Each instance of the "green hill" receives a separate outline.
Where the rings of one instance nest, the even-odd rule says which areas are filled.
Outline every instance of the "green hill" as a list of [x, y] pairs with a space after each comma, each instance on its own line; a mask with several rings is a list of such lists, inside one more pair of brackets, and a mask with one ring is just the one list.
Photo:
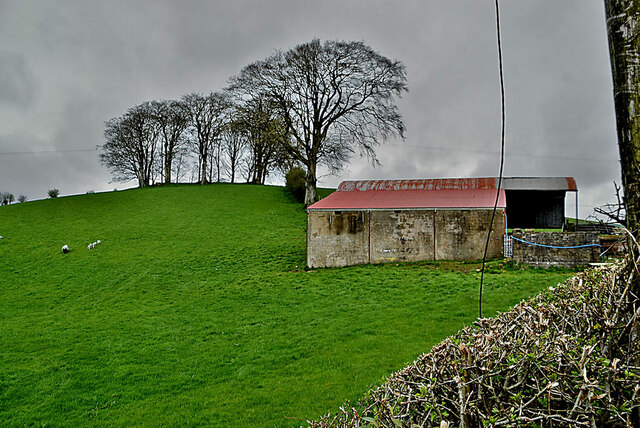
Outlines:
[[[0, 339], [0, 425], [128, 426], [137, 425], [297, 426], [363, 394], [370, 385], [429, 350], [431, 346], [473, 320], [476, 314], [477, 264], [431, 263], [371, 266], [305, 271], [305, 211], [281, 187], [219, 184], [204, 187], [184, 185], [59, 198], [0, 207]], [[494, 262], [485, 293], [486, 313], [507, 309], [522, 298], [566, 278], [568, 271], [509, 270]], [[103, 242], [89, 251], [86, 245], [99, 239]], [[72, 249], [67, 255], [60, 252], [64, 243]]]

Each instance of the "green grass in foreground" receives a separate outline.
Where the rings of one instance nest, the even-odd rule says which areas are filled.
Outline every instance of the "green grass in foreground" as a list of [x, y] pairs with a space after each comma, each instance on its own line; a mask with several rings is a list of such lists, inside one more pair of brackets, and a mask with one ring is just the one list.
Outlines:
[[[478, 263], [432, 263], [366, 266], [305, 271], [305, 212], [282, 188], [241, 185], [189, 186], [185, 185], [68, 197], [0, 207], [0, 288], [0, 422], [5, 425], [127, 426], [140, 425], [294, 426], [337, 408], [346, 399], [357, 400], [369, 386], [409, 362], [448, 335], [474, 320], [477, 313]], [[486, 278], [484, 315], [504, 310], [530, 295], [571, 275], [569, 271], [516, 270], [495, 263]], [[85, 246], [99, 238], [103, 243], [91, 251]], [[65, 256], [59, 250], [65, 242], [73, 250]]]

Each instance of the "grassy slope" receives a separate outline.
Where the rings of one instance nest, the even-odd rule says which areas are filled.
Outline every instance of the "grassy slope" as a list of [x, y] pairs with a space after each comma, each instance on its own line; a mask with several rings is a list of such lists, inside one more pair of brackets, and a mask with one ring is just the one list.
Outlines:
[[[399, 369], [443, 338], [475, 319], [477, 279], [475, 265], [425, 264], [369, 266], [305, 271], [305, 215], [300, 205], [293, 203], [282, 188], [241, 185], [213, 185], [205, 187], [181, 186], [78, 196], [0, 207], [0, 288], [0, 420], [9, 425], [122, 425], [194, 424], [284, 426], [299, 425], [304, 418], [314, 418], [359, 395], [384, 375]], [[566, 277], [568, 272], [508, 271], [488, 275], [485, 305], [486, 314], [507, 308], [522, 298]], [[103, 244], [87, 251], [86, 244], [101, 238]], [[62, 256], [60, 249], [66, 242], [73, 252]], [[466, 273], [451, 270], [463, 267]]]

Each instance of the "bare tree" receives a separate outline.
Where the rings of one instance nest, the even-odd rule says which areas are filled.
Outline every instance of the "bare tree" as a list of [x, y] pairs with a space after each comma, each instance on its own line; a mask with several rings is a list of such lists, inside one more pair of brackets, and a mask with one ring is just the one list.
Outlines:
[[251, 183], [252, 179], [254, 175], [254, 168], [255, 166], [251, 157], [248, 156], [243, 159], [244, 169], [244, 175], [245, 181], [247, 184]]
[[161, 175], [162, 182], [166, 184], [171, 183], [173, 163], [178, 151], [185, 141], [185, 132], [189, 124], [189, 117], [188, 112], [180, 101], [154, 101], [152, 104], [152, 109], [154, 123], [158, 130], [160, 141], [160, 149], [159, 153], [161, 162], [159, 167]]
[[8, 205], [12, 203], [14, 198], [13, 194], [12, 194], [9, 192], [4, 192], [0, 193], [0, 204], [3, 205]]
[[[594, 208], [594, 215], [588, 217], [588, 219], [598, 220], [602, 223], [609, 223], [613, 222], [621, 225], [626, 226], [626, 216], [624, 204], [620, 186], [614, 181], [614, 185], [616, 193], [616, 198], [617, 202], [604, 204]], [[607, 222], [603, 221], [602, 217], [608, 220]]]
[[[223, 143], [222, 135], [224, 134], [224, 130], [221, 130], [217, 138], [214, 139], [211, 146], [209, 150], [209, 158], [208, 162], [209, 166], [209, 177], [211, 181], [213, 181], [214, 173], [215, 169], [216, 182], [221, 182], [221, 174], [225, 166]], [[226, 125], [225, 127], [222, 129], [226, 129]]]
[[131, 108], [122, 116], [113, 118], [106, 122], [105, 135], [105, 143], [97, 148], [102, 150], [100, 157], [100, 163], [106, 166], [111, 172], [114, 181], [128, 181], [132, 179], [137, 179], [139, 187], [145, 187], [150, 185], [159, 132], [154, 123], [151, 103], [147, 102]]
[[228, 160], [227, 167], [231, 183], [234, 183], [240, 166], [240, 162], [245, 152], [247, 144], [247, 138], [241, 123], [238, 121], [231, 121], [223, 133], [223, 138], [224, 150]]
[[288, 155], [285, 149], [289, 135], [283, 119], [278, 112], [277, 106], [268, 99], [262, 96], [258, 96], [245, 100], [237, 109], [235, 125], [239, 133], [243, 132], [247, 139], [248, 153], [248, 170], [250, 174], [248, 181], [254, 184], [264, 184], [267, 176], [273, 169], [279, 166]]
[[339, 169], [357, 149], [377, 164], [374, 147], [381, 141], [397, 135], [403, 137], [405, 128], [395, 100], [407, 90], [405, 66], [400, 62], [389, 60], [362, 42], [314, 41], [299, 45], [286, 52], [279, 52], [264, 60], [246, 66], [239, 75], [231, 79], [230, 89], [236, 93], [243, 93], [248, 97], [263, 96], [275, 103], [292, 138], [286, 141], [285, 148], [290, 157], [306, 167], [305, 205], [309, 205], [317, 199], [316, 185], [318, 164], [323, 164], [333, 171]]
[[193, 93], [184, 96], [182, 100], [189, 114], [192, 137], [192, 143], [199, 158], [200, 174], [199, 180], [202, 185], [208, 183], [208, 168], [209, 152], [212, 146], [221, 133], [224, 127], [227, 118], [227, 114], [230, 103], [226, 95], [213, 92], [207, 95]]
[[21, 203], [23, 203], [27, 201], [27, 196], [23, 194], [20, 194], [18, 197], [18, 201]]
[[190, 170], [190, 164], [191, 158], [188, 153], [184, 148], [177, 151], [174, 164], [174, 171], [175, 182], [178, 183], [182, 181], [186, 175]]

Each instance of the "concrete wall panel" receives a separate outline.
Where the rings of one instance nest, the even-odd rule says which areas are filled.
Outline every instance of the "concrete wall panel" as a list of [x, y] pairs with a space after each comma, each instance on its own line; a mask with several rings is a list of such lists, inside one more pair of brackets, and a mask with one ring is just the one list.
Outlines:
[[[489, 224], [491, 220], [492, 210], [487, 209], [483, 210], [437, 210], [436, 215], [436, 260], [478, 260], [482, 259], [486, 242]], [[494, 258], [502, 257], [503, 251], [505, 229], [504, 218], [504, 211], [500, 208], [496, 213], [487, 258]]]
[[[309, 211], [308, 216], [307, 241], [307, 266], [312, 267], [326, 267], [401, 261], [444, 260], [478, 260], [482, 258], [492, 211], [488, 209], [472, 210], [449, 209], [439, 210], [384, 210], [362, 211]], [[496, 213], [488, 254], [489, 258], [502, 257], [505, 230], [504, 217], [504, 210], [499, 209]]]
[[368, 263], [369, 257], [369, 233], [368, 229], [369, 219], [369, 213], [364, 211], [343, 211], [339, 212], [325, 211], [310, 211], [308, 215], [307, 240], [307, 266], [312, 267], [322, 267], [345, 266]]
[[378, 263], [398, 261], [409, 261], [432, 260], [434, 256], [433, 224], [434, 216], [434, 210], [400, 210], [398, 211], [372, 211], [371, 216], [371, 263]]

